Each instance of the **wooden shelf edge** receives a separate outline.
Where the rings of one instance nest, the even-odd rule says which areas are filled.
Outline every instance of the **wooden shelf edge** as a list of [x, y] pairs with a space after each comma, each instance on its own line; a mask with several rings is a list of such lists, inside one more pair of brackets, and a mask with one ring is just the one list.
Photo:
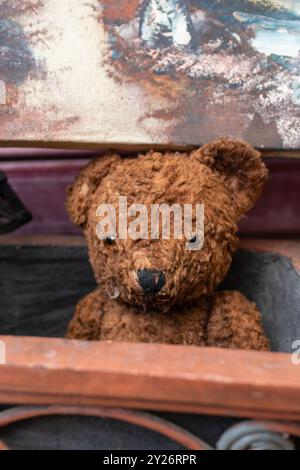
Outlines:
[[[134, 153], [139, 152], [145, 152], [151, 149], [162, 151], [188, 151], [206, 144], [201, 142], [197, 145], [176, 142], [164, 143], [136, 142], [124, 140], [122, 141], [107, 141], [99, 140], [89, 141], [78, 136], [75, 140], [54, 140], [32, 139], [0, 140], [0, 148], [11, 148], [23, 150], [31, 149], [34, 151], [38, 149], [46, 151], [48, 150], [59, 151], [67, 150], [68, 151], [86, 151], [88, 152], [97, 150], [106, 151], [114, 150], [124, 153], [130, 152]], [[256, 146], [264, 158], [300, 158], [300, 148], [279, 148], [263, 147]]]
[[200, 348], [189, 346], [172, 346], [168, 345], [70, 341], [59, 339], [2, 336], [0, 339], [6, 347], [7, 364], [0, 366], [0, 403], [39, 404], [79, 404], [89, 406], [105, 406], [200, 413], [234, 416], [300, 420], [300, 367], [292, 363], [291, 354]]

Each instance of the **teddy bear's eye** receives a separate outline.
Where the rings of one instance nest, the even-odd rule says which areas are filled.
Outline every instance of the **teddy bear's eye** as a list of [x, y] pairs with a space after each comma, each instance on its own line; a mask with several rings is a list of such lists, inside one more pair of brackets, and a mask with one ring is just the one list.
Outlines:
[[195, 243], [197, 240], [197, 236], [196, 235], [192, 237], [189, 241], [189, 243]]
[[111, 235], [112, 236], [108, 236], [104, 241], [106, 245], [114, 245], [116, 243], [116, 239], [115, 237]]

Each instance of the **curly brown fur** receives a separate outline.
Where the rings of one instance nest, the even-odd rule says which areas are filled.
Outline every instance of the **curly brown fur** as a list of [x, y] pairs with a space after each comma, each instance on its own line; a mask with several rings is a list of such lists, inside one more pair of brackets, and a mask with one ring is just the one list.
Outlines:
[[[267, 172], [259, 153], [243, 142], [223, 139], [191, 152], [151, 152], [131, 158], [121, 158], [115, 154], [97, 158], [84, 169], [68, 192], [67, 208], [73, 221], [83, 227], [87, 242], [90, 260], [100, 289], [83, 300], [77, 309], [75, 317], [70, 326], [69, 337], [78, 338], [195, 344], [219, 344], [221, 340], [209, 333], [213, 327], [205, 328], [210, 315], [234, 336], [223, 345], [230, 347], [241, 342], [241, 347], [248, 347], [235, 330], [235, 323], [228, 320], [228, 316], [216, 315], [213, 307], [216, 288], [227, 274], [237, 243], [237, 220], [254, 203], [261, 191]], [[134, 203], [144, 204], [148, 207], [152, 204], [204, 204], [205, 218], [205, 235], [203, 248], [199, 250], [186, 250], [186, 240], [164, 239], [118, 239], [111, 245], [96, 236], [96, 227], [99, 221], [97, 209], [100, 204], [112, 204], [116, 210], [118, 221], [119, 196], [127, 196], [128, 206]], [[145, 294], [138, 280], [138, 271], [145, 269], [154, 270], [163, 273], [165, 281], [163, 288], [154, 295]], [[246, 310], [244, 298], [240, 296], [240, 306], [233, 295], [233, 311], [238, 319]], [[249, 339], [253, 349], [263, 348], [263, 332], [256, 342]], [[256, 310], [248, 308], [248, 312], [253, 312], [253, 328], [257, 330]]]
[[269, 343], [267, 339], [264, 335], [260, 314], [255, 305], [246, 299], [240, 292], [234, 291], [225, 291], [219, 293], [214, 296], [213, 303], [207, 328], [207, 345], [229, 348], [265, 350], [269, 349]]
[[142, 312], [125, 304], [108, 299], [101, 290], [96, 290], [84, 298], [78, 305], [76, 309], [75, 315], [70, 324], [67, 337], [71, 339], [100, 340], [113, 340], [133, 342], [145, 342], [179, 344], [189, 344], [206, 345], [206, 331], [207, 313], [209, 309], [209, 303], [207, 299], [204, 299], [196, 306], [184, 309], [175, 309], [168, 315], [158, 311], [152, 311]]
[[161, 312], [155, 311], [142, 312], [134, 308], [107, 298], [99, 288], [87, 296], [78, 304], [75, 314], [69, 326], [67, 338], [71, 339], [94, 340], [113, 340], [131, 342], [144, 342], [178, 344], [204, 346], [215, 346], [229, 348], [268, 350], [268, 341], [264, 335], [259, 313], [254, 304], [250, 302], [239, 292], [221, 292], [214, 297], [205, 297], [194, 306], [183, 308], [173, 308], [167, 315]]

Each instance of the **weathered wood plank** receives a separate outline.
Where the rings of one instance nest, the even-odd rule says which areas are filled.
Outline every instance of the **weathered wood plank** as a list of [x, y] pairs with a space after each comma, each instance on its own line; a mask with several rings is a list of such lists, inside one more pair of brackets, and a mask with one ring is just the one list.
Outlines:
[[[9, 182], [33, 216], [33, 220], [22, 228], [20, 233], [25, 234], [65, 235], [80, 234], [80, 230], [72, 224], [65, 209], [66, 189], [74, 180], [83, 166], [87, 164], [88, 159], [74, 159], [75, 154], [66, 154], [64, 159], [62, 154], [54, 153], [55, 159], [25, 160], [0, 162], [1, 171], [7, 174]], [[238, 222], [240, 235], [251, 237], [276, 237], [280, 238], [298, 236], [300, 232], [300, 208], [298, 202], [300, 171], [299, 159], [290, 159], [274, 158], [266, 161], [269, 172], [269, 177], [261, 196], [255, 205], [247, 215]]]
[[47, 403], [99, 405], [172, 410], [227, 414], [234, 416], [253, 416], [300, 419], [300, 373], [296, 366], [292, 364], [290, 355], [277, 353], [263, 353], [205, 348], [160, 345], [69, 341], [56, 339], [0, 337], [6, 343], [7, 355], [7, 365], [1, 366], [0, 383], [0, 401], [8, 403]]

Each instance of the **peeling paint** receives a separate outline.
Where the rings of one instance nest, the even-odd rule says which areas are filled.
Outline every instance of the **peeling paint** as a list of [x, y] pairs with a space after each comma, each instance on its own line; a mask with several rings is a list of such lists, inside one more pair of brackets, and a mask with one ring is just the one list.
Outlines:
[[293, 95], [292, 96], [292, 100], [295, 105], [300, 105], [300, 77], [299, 79], [294, 81], [292, 84]]
[[194, 145], [225, 135], [247, 139], [259, 147], [300, 148], [300, 96], [299, 92], [300, 72], [299, 39], [300, 1], [286, 0], [227, 0], [215, 2], [207, 0], [122, 0], [115, 2], [105, 0], [0, 0], [0, 140], [25, 140], [104, 144], [111, 147], [124, 144], [153, 145]]
[[167, 45], [173, 44], [177, 46], [187, 46], [191, 44], [195, 33], [193, 24], [191, 20], [188, 8], [186, 2], [183, 0], [149, 0], [148, 2], [144, 2], [144, 7], [141, 14], [140, 31], [140, 36], [149, 47], [163, 47]]
[[[115, 39], [111, 43], [112, 54], [120, 53], [111, 65], [111, 74], [117, 81], [130, 80], [143, 87], [154, 96], [164, 96], [170, 105], [159, 111], [160, 117], [170, 123], [168, 138], [170, 142], [195, 144], [225, 134], [245, 139], [249, 134], [254, 144], [261, 145], [274, 141], [274, 145], [290, 148], [300, 147], [299, 121], [300, 117], [298, 90], [295, 86], [300, 76], [300, 15], [298, 2], [256, 1], [223, 1], [213, 9], [207, 1], [194, 0], [190, 2], [171, 0], [145, 0], [128, 20], [117, 24], [111, 23], [107, 27], [110, 37]], [[177, 36], [173, 21], [176, 14], [183, 25]], [[253, 116], [260, 116], [260, 126], [256, 128], [257, 119]], [[137, 26], [140, 21], [141, 27], [138, 34]], [[190, 36], [185, 35], [188, 30]]]
[[34, 15], [36, 11], [41, 5], [40, 0], [0, 0], [0, 78], [7, 83], [18, 86], [24, 82], [30, 73], [35, 70], [36, 64], [32, 48], [32, 38], [30, 34], [27, 34], [23, 26], [20, 21], [22, 15], [27, 14]]

